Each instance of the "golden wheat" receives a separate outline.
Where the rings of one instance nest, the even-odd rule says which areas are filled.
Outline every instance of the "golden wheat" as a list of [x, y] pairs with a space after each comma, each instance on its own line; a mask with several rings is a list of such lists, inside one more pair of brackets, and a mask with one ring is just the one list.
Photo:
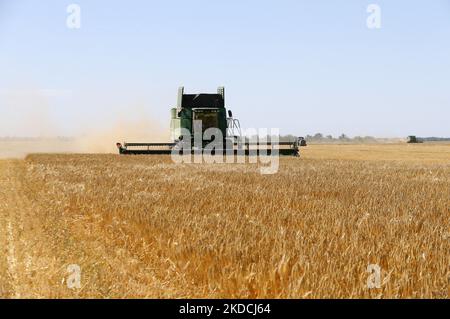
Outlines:
[[[450, 145], [416, 145], [314, 145], [303, 150], [302, 158], [281, 158], [279, 173], [272, 175], [260, 175], [257, 165], [233, 164], [174, 164], [168, 156], [68, 155], [32, 155], [23, 160], [1, 161], [2, 201], [0, 208], [0, 239], [4, 252], [0, 261], [0, 293], [7, 297], [153, 297], [322, 298], [374, 298], [449, 298], [450, 182]], [[67, 289], [68, 264], [81, 265], [81, 289]], [[381, 288], [369, 289], [367, 267], [373, 263], [381, 267]]]

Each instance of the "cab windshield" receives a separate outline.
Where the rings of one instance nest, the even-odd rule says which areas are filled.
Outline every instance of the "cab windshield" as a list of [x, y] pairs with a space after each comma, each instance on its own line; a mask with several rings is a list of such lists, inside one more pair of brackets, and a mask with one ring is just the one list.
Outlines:
[[218, 114], [219, 116], [218, 110], [195, 110], [194, 113], [194, 120], [198, 120], [202, 121], [202, 134], [209, 128], [217, 128], [219, 127], [218, 118]]

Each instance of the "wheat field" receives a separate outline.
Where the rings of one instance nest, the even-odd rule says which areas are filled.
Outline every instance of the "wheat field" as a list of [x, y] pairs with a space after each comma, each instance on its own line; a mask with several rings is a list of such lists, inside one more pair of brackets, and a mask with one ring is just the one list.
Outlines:
[[[302, 150], [302, 158], [281, 157], [279, 172], [273, 175], [261, 175], [256, 164], [174, 164], [169, 156], [122, 156], [110, 154], [35, 154], [22, 159], [0, 159], [0, 297], [5, 298], [242, 298], [450, 298], [450, 144], [395, 145], [312, 145]], [[81, 267], [80, 287], [68, 288], [69, 264]], [[377, 288], [367, 286], [372, 274], [367, 268], [376, 264], [381, 271]]]

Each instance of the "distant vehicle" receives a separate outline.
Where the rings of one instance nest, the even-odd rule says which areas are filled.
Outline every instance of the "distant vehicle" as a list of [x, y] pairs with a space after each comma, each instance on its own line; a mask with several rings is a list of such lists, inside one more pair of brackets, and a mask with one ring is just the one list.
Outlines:
[[407, 143], [412, 144], [418, 143], [422, 143], [424, 142], [420, 140], [415, 136], [411, 136], [413, 135], [407, 137]]
[[307, 145], [306, 141], [304, 137], [298, 137], [299, 146], [303, 147], [307, 146]]

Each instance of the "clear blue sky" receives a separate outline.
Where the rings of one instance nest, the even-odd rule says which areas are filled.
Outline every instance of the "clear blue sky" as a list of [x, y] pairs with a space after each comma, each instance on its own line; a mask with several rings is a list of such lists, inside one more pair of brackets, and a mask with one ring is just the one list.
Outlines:
[[[0, 135], [37, 135], [51, 127], [52, 134], [75, 135], [96, 124], [106, 126], [120, 117], [147, 116], [168, 128], [169, 110], [176, 102], [177, 87], [183, 84], [188, 92], [215, 91], [218, 85], [226, 86], [227, 104], [245, 127], [279, 127], [282, 132], [303, 135], [319, 132], [326, 134], [371, 135], [387, 137], [414, 134], [421, 136], [450, 136], [450, 0], [417, 1], [411, 0], [381, 1], [348, 0], [272, 1], [128, 1], [0, 0]], [[66, 6], [75, 2], [81, 6], [81, 29], [66, 28]], [[367, 5], [377, 3], [381, 9], [381, 29], [367, 29]]]

